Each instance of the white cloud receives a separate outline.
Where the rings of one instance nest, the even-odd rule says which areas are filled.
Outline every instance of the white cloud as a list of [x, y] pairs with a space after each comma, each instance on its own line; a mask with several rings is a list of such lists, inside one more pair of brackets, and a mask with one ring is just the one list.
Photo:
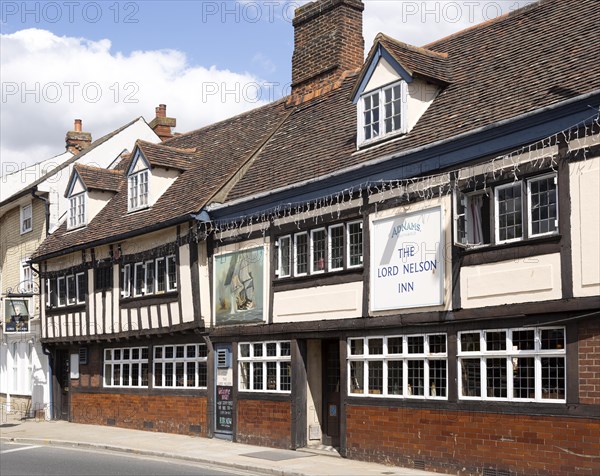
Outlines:
[[3, 163], [13, 162], [30, 164], [47, 158], [63, 151], [65, 133], [73, 127], [73, 119], [82, 118], [84, 130], [92, 132], [95, 139], [141, 115], [149, 122], [154, 116], [154, 109], [160, 102], [168, 105], [167, 113], [177, 118], [177, 131], [185, 132], [255, 107], [268, 98], [258, 95], [256, 86], [262, 80], [246, 73], [239, 73], [210, 67], [190, 66], [184, 53], [172, 50], [137, 51], [127, 55], [111, 51], [110, 40], [92, 41], [81, 38], [59, 37], [48, 31], [36, 29], [27, 29], [0, 36], [2, 51], [0, 69], [2, 88], [0, 119], [2, 142], [0, 146], [0, 158]]

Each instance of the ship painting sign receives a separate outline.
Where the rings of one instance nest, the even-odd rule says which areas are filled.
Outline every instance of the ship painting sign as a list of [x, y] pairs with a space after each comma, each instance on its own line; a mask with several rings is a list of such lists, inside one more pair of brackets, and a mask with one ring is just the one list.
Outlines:
[[220, 254], [214, 257], [214, 313], [216, 325], [229, 325], [263, 321], [264, 281], [264, 247], [258, 247], [229, 253]]
[[444, 274], [442, 212], [440, 206], [420, 211], [376, 220], [371, 223], [371, 265], [370, 294], [371, 310], [376, 311], [439, 305], [443, 304]]

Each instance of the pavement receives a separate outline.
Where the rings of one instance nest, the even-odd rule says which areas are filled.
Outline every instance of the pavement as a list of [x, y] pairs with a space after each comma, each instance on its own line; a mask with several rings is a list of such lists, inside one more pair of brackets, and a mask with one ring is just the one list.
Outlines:
[[127, 429], [115, 427], [80, 424], [62, 421], [4, 419], [0, 424], [0, 440], [24, 444], [44, 445], [115, 451], [132, 454], [175, 459], [209, 464], [227, 468], [283, 476], [325, 475], [336, 476], [364, 476], [375, 475], [398, 476], [431, 476], [440, 474], [419, 470], [364, 462], [342, 458], [338, 454], [328, 455], [255, 446], [233, 442], [216, 438], [207, 438]]

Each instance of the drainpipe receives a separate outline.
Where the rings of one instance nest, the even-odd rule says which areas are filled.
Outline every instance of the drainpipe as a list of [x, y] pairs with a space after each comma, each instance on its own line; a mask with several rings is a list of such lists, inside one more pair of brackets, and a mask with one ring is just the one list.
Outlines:
[[46, 236], [50, 235], [49, 234], [50, 224], [50, 204], [49, 200], [43, 197], [36, 195], [37, 190], [32, 188], [31, 193], [32, 197], [36, 199], [40, 200], [45, 204], [46, 226]]
[[52, 353], [46, 345], [42, 345], [42, 353], [48, 357], [48, 375], [49, 397], [49, 411], [46, 415], [46, 419], [50, 419], [50, 420], [54, 419], [53, 404], [53, 381], [52, 374], [53, 362]]

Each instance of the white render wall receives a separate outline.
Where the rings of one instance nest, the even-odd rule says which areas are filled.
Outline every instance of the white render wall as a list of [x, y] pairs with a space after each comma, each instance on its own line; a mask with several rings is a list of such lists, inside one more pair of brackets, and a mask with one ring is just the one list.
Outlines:
[[579, 162], [569, 164], [571, 196], [571, 225], [573, 281], [573, 292], [575, 297], [594, 296], [600, 295], [600, 156]]

